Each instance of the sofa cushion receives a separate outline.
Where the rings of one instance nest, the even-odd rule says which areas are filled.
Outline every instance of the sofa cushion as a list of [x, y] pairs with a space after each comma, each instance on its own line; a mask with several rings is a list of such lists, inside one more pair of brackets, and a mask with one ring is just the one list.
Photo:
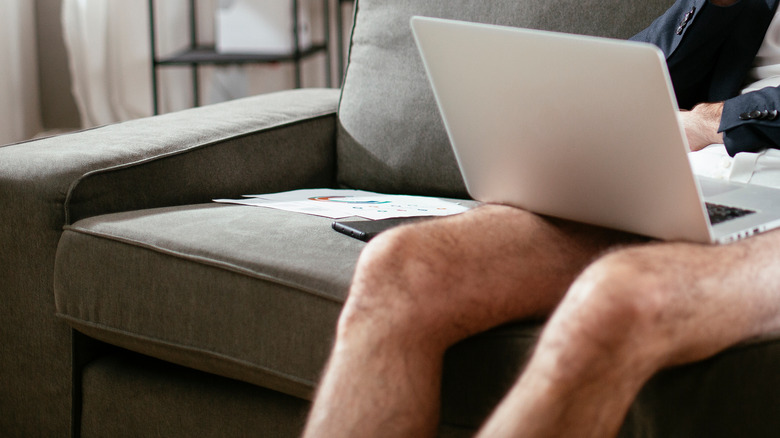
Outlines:
[[253, 207], [210, 204], [112, 214], [85, 219], [66, 228], [58, 248], [55, 277], [55, 295], [58, 314], [78, 330], [94, 338], [175, 363], [256, 384], [299, 397], [308, 398], [330, 350], [335, 325], [363, 242], [333, 232], [330, 219]]
[[465, 197], [465, 187], [461, 178], [410, 30], [409, 21], [413, 14], [523, 27], [529, 27], [623, 38], [628, 38], [648, 25], [652, 20], [672, 4], [672, 0], [649, 0], [633, 3], [627, 8], [623, 0], [553, 0], [539, 1], [517, 0], [358, 0], [348, 63], [339, 109], [338, 154], [338, 178], [342, 185], [383, 192]]
[[[262, 208], [219, 204], [202, 204], [103, 215], [81, 220], [66, 228], [58, 248], [55, 270], [55, 296], [58, 315], [79, 331], [104, 342], [192, 368], [252, 383], [297, 397], [309, 399], [329, 354], [338, 316], [345, 298], [357, 258], [365, 243], [332, 231], [329, 219]], [[491, 409], [514, 379], [537, 334], [538, 324], [530, 323], [502, 327], [458, 344], [448, 356], [446, 384], [448, 424], [475, 426]], [[471, 359], [477, 355], [489, 361], [489, 382], [484, 379], [485, 369]]]
[[[55, 295], [58, 314], [78, 330], [94, 338], [174, 363], [250, 383], [308, 400], [329, 353], [336, 324], [362, 243], [331, 230], [329, 219], [251, 207], [214, 204], [204, 204], [105, 215], [84, 219], [66, 228], [58, 250], [55, 269]], [[780, 426], [771, 414], [778, 403], [776, 372], [780, 348], [777, 336], [742, 344], [703, 362], [662, 372], [647, 384], [629, 413], [622, 436], [733, 436], [743, 429], [750, 436], [768, 436]], [[446, 436], [470, 436], [513, 383], [537, 337], [540, 325], [533, 322], [509, 324], [465, 340], [450, 349], [444, 361], [442, 427]], [[85, 374], [85, 403], [98, 403], [111, 398], [107, 388], [93, 385], [89, 374]], [[750, 419], [749, 424], [734, 422], [734, 418]]]

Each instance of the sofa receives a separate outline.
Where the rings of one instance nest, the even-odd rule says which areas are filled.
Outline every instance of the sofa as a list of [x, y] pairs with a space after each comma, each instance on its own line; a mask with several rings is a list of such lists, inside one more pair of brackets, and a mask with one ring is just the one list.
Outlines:
[[[335, 327], [363, 242], [332, 231], [330, 219], [256, 207], [213, 203], [212, 199], [306, 188], [344, 188], [468, 199], [409, 29], [409, 16], [422, 15], [624, 38], [640, 30], [672, 4], [671, 0], [358, 0], [343, 88], [290, 90], [121, 123], [70, 134], [0, 147], [0, 437], [60, 437], [231, 436], [291, 437], [299, 435], [332, 343]], [[706, 361], [662, 371], [646, 384], [627, 416], [620, 437], [770, 437], [780, 433], [780, 340], [770, 336], [738, 345]], [[445, 359], [440, 437], [470, 436], [517, 377], [544, 321], [517, 321], [453, 345]]]

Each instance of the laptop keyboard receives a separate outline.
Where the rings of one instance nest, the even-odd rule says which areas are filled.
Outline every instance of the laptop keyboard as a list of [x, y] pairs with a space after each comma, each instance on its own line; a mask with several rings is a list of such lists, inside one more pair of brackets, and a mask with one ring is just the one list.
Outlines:
[[713, 225], [755, 213], [755, 211], [706, 202], [706, 206], [709, 216], [711, 225]]

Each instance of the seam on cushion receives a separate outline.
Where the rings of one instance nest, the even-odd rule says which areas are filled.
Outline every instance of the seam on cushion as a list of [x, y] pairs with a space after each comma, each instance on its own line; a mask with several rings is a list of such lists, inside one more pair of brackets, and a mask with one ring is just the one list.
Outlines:
[[142, 248], [163, 254], [198, 263], [203, 265], [225, 269], [231, 272], [247, 275], [254, 278], [267, 281], [291, 288], [300, 290], [311, 295], [342, 305], [343, 301], [310, 287], [276, 277], [272, 275], [262, 273], [230, 263], [200, 256], [184, 253], [126, 237], [121, 237], [69, 225], [64, 227], [65, 230], [114, 241], [125, 244]]
[[80, 325], [144, 341], [161, 346], [170, 347], [185, 351], [198, 353], [210, 357], [264, 372], [274, 377], [291, 381], [297, 384], [304, 385], [312, 389], [315, 385], [315, 382], [265, 367], [246, 360], [240, 359], [220, 353], [193, 346], [189, 346], [172, 341], [132, 332], [115, 327], [78, 318], [58, 312], [55, 312], [56, 316], [75, 325]]
[[206, 143], [193, 145], [183, 149], [159, 154], [142, 158], [138, 160], [104, 168], [99, 169], [95, 169], [85, 173], [71, 183], [67, 191], [63, 205], [66, 225], [71, 223], [70, 218], [71, 214], [69, 206], [74, 192], [79, 184], [88, 178], [95, 175], [142, 165], [155, 161], [184, 154], [214, 146], [224, 142], [234, 140], [264, 132], [285, 128], [300, 124], [333, 116], [337, 114], [336, 110], [331, 109], [324, 112], [320, 112], [306, 115], [296, 119], [279, 122], [264, 127], [214, 140]]

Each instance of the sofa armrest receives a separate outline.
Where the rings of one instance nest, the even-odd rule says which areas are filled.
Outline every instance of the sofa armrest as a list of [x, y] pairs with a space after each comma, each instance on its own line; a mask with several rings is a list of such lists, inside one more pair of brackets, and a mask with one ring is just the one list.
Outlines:
[[67, 224], [85, 217], [120, 211], [204, 202], [217, 197], [236, 197], [243, 194], [272, 192], [305, 187], [330, 187], [335, 177], [335, 114], [338, 95], [336, 90], [295, 90], [235, 101], [107, 127], [77, 134], [62, 145], [67, 149], [74, 148], [77, 155], [86, 152], [87, 164], [80, 175], [70, 183], [64, 204]]
[[19, 175], [12, 184], [45, 190], [46, 201], [60, 204], [64, 207], [67, 223], [96, 214], [207, 201], [214, 197], [225, 197], [263, 191], [273, 191], [299, 187], [326, 186], [333, 181], [335, 112], [339, 91], [306, 89], [270, 94], [97, 128], [72, 134], [18, 144], [0, 148], [0, 184], [7, 185], [1, 180]]
[[308, 90], [276, 93], [107, 126], [71, 134], [0, 147], [0, 303], [0, 412], [0, 431], [27, 430], [19, 435], [56, 436], [67, 430], [70, 414], [70, 328], [54, 316], [53, 273], [56, 248], [64, 225], [89, 216], [120, 211], [203, 202], [216, 198], [333, 184], [335, 170], [334, 145], [338, 90]]

